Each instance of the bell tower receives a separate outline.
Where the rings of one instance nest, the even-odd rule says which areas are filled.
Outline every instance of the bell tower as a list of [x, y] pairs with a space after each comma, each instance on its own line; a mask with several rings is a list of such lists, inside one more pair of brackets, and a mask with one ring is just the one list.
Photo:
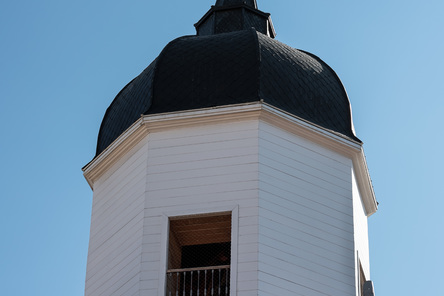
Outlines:
[[141, 296], [212, 295], [289, 295], [374, 296], [370, 273], [367, 219], [378, 210], [361, 142], [353, 128], [349, 99], [338, 76], [326, 63], [313, 54], [295, 49], [276, 40], [270, 15], [259, 10], [256, 1], [218, 0], [196, 25], [197, 35], [181, 37], [170, 42], [149, 66], [117, 95], [106, 111], [99, 132], [96, 155], [82, 170], [93, 191], [93, 200], [85, 292], [86, 296], [113, 295]]

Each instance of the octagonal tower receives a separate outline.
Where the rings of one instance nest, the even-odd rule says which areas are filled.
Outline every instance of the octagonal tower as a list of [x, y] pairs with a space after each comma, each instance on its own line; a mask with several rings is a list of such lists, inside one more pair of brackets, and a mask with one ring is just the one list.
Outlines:
[[340, 79], [328, 65], [313, 54], [292, 48], [274, 39], [275, 33], [270, 15], [259, 10], [256, 1], [218, 0], [196, 25], [197, 35], [181, 37], [169, 43], [155, 60], [117, 95], [105, 113], [99, 133], [95, 158], [82, 169], [94, 193], [85, 295], [244, 295], [372, 295], [370, 276], [367, 218], [378, 210], [361, 143], [354, 133], [349, 100]]

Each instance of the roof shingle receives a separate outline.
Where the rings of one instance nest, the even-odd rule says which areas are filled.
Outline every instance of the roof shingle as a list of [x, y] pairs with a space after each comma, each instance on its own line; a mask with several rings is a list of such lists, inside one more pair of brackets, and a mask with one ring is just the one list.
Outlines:
[[335, 72], [319, 58], [309, 53], [292, 48], [252, 29], [207, 36], [187, 36], [178, 38], [167, 45], [156, 60], [118, 94], [106, 112], [100, 129], [96, 153], [100, 153], [143, 114], [154, 114], [260, 101], [264, 102], [337, 133], [358, 141], [353, 131], [350, 104], [344, 88]]

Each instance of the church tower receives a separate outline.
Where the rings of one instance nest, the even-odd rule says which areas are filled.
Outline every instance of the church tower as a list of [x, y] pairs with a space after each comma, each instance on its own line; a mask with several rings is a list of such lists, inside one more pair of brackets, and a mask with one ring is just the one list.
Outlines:
[[269, 14], [259, 10], [255, 0], [218, 0], [196, 25], [197, 35], [178, 38], [170, 42], [144, 71], [121, 90], [106, 111], [98, 137], [96, 157], [82, 169], [93, 191], [93, 200], [85, 292], [86, 296], [174, 296], [183, 295], [290, 296], [294, 295], [365, 296], [374, 295], [370, 275], [367, 218], [378, 210], [361, 142], [355, 135], [348, 96], [337, 74], [317, 56], [288, 46], [274, 39], [275, 31]]

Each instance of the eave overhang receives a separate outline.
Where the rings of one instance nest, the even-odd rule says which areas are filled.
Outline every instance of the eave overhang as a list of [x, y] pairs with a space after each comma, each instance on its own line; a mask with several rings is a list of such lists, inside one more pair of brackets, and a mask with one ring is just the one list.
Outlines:
[[102, 176], [105, 172], [150, 133], [156, 131], [192, 125], [216, 123], [221, 122], [256, 119], [265, 121], [334, 151], [351, 159], [356, 175], [359, 190], [368, 216], [374, 214], [377, 210], [377, 204], [366, 161], [362, 144], [341, 134], [332, 131], [312, 123], [262, 102], [243, 104], [193, 110], [150, 115], [143, 115], [102, 152], [83, 168], [84, 176], [92, 189], [96, 180]]

